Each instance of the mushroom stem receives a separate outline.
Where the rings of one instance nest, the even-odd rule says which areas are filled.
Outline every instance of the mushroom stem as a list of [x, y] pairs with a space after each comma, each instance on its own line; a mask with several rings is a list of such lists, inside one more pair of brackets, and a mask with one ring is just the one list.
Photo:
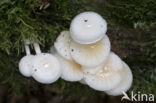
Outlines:
[[41, 52], [40, 47], [38, 43], [35, 42], [33, 43], [36, 54], [40, 54]]
[[29, 46], [30, 42], [27, 38], [25, 41], [25, 47], [26, 55], [30, 55], [31, 53], [30, 54], [30, 50]]
[[30, 49], [28, 45], [29, 44], [25, 44], [25, 47], [26, 55], [30, 55], [31, 53], [30, 54]]

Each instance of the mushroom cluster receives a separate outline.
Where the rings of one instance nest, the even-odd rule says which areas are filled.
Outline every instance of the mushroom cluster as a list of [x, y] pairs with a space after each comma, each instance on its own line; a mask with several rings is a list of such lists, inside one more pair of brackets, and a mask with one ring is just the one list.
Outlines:
[[132, 73], [129, 67], [125, 62], [121, 60], [119, 56], [118, 56], [110, 50], [111, 48], [110, 40], [106, 34], [107, 28], [107, 24], [105, 20], [98, 14], [94, 12], [85, 12], [78, 15], [72, 20], [69, 31], [62, 31], [51, 48], [51, 53], [41, 53], [40, 47], [39, 47], [38, 43], [34, 42], [34, 48], [36, 52], [36, 55], [30, 55], [29, 42], [26, 42], [25, 47], [26, 53], [27, 55], [20, 60], [19, 65], [19, 69], [22, 74], [27, 77], [33, 77], [37, 81], [41, 83], [48, 84], [55, 82], [59, 77], [67, 81], [73, 82], [77, 81], [99, 91], [104, 91], [108, 94], [113, 96], [120, 95], [128, 90], [131, 86], [133, 78]]
[[94, 89], [100, 91], [105, 91], [107, 94], [116, 96], [117, 95], [121, 95], [122, 93], [127, 91], [131, 86], [133, 78], [132, 73], [128, 65], [117, 56], [114, 52], [110, 51], [111, 47], [109, 38], [106, 34], [107, 28], [107, 24], [105, 20], [98, 14], [94, 12], [83, 12], [85, 13], [81, 13], [74, 18], [71, 23], [70, 27], [70, 31], [62, 31], [56, 40], [55, 44], [54, 42], [54, 47], [51, 47], [51, 53], [55, 55], [58, 59], [61, 65], [62, 75], [61, 73], [61, 78], [67, 81], [72, 81], [70, 82], [78, 81], [83, 84], [85, 84]]

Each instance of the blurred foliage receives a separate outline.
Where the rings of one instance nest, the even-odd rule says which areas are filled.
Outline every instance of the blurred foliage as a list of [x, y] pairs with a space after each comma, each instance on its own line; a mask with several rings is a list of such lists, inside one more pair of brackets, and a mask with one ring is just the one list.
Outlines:
[[[124, 59], [129, 65], [133, 71], [134, 79], [133, 87], [130, 90], [141, 91], [144, 93], [156, 93], [156, 0], [110, 0], [106, 1], [100, 0], [99, 1], [95, 0], [84, 1], [78, 0], [0, 0], [0, 69], [1, 67], [0, 75], [0, 79], [2, 84], [6, 84], [11, 88], [8, 92], [13, 94], [26, 93], [28, 94], [32, 91], [38, 91], [41, 86], [49, 91], [49, 87], [58, 89], [60, 95], [65, 95], [70, 94], [77, 98], [80, 96], [87, 95], [94, 97], [95, 96], [102, 96], [106, 95], [102, 92], [98, 92], [91, 89], [87, 86], [76, 83], [71, 83], [61, 80], [51, 85], [42, 85], [36, 82], [30, 78], [24, 78], [18, 71], [18, 60], [25, 55], [24, 50], [24, 42], [26, 38], [33, 39], [37, 40], [41, 45], [41, 49], [46, 53], [52, 45], [56, 38], [62, 30], [68, 30], [71, 21], [74, 16], [81, 12], [89, 10], [95, 11], [101, 14], [108, 22], [108, 33], [112, 34], [109, 38], [115, 38], [119, 43], [122, 47], [128, 50], [128, 55]], [[116, 48], [120, 48], [116, 44]]]

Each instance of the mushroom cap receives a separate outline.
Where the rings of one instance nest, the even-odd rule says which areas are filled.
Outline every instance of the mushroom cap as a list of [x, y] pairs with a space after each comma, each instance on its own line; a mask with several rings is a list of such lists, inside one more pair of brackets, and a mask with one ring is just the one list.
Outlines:
[[70, 27], [70, 33], [73, 40], [81, 44], [89, 44], [94, 43], [102, 39], [106, 33], [107, 29], [107, 24], [105, 20], [98, 14], [94, 12], [85, 12], [78, 14], [72, 21]]
[[60, 77], [61, 73], [60, 64], [57, 58], [50, 54], [46, 53], [40, 53], [42, 54], [37, 54], [34, 58], [33, 62], [34, 66], [32, 73], [32, 77], [37, 81], [41, 83], [48, 84], [54, 82]]
[[[115, 55], [112, 53], [110, 53], [107, 60], [105, 61], [108, 61], [106, 65], [106, 63], [101, 64], [94, 69], [98, 70], [94, 73], [93, 72], [89, 73], [85, 73], [84, 75], [84, 79], [87, 84], [92, 88], [96, 90], [103, 91], [109, 90], [115, 87], [119, 84], [121, 80], [121, 75], [120, 77], [119, 70], [121, 69], [119, 69], [114, 66], [111, 65], [122, 65], [122, 63], [120, 64], [116, 64], [121, 62], [117, 62], [114, 60], [113, 59], [117, 57], [112, 55]], [[92, 70], [92, 69], [93, 68], [89, 69]], [[110, 62], [112, 63], [109, 63]]]
[[123, 68], [120, 72], [121, 78], [122, 76], [122, 79], [119, 84], [120, 85], [118, 85], [114, 88], [108, 91], [106, 91], [107, 94], [115, 96], [120, 95], [122, 95], [122, 93], [127, 91], [131, 86], [132, 85], [133, 77], [132, 73], [128, 65], [124, 62], [123, 63]]
[[97, 72], [103, 68], [103, 64], [98, 64], [100, 65], [92, 67], [82, 66], [82, 71], [83, 69], [84, 74], [88, 74], [93, 75], [91, 74], [96, 74], [96, 72]]
[[61, 78], [67, 81], [72, 81], [70, 82], [75, 81], [80, 81], [83, 77], [83, 72], [81, 66], [79, 64], [72, 60], [69, 60], [65, 59], [58, 54], [57, 56], [60, 62], [61, 66], [62, 73]]
[[95, 66], [96, 66], [103, 62], [107, 57], [109, 55], [110, 49], [110, 42], [108, 37], [107, 36], [106, 34], [105, 37], [101, 40], [95, 43], [91, 44], [80, 44], [73, 41], [71, 41], [70, 50], [72, 58], [78, 63], [84, 66], [90, 66], [88, 67]]
[[115, 68], [117, 70], [121, 70], [123, 67], [122, 61], [119, 56], [114, 53], [115, 52], [110, 52], [108, 57], [106, 61], [104, 61], [104, 65], [109, 66], [109, 68]]
[[[95, 74], [98, 70], [102, 68], [101, 66], [103, 65], [100, 65], [95, 67], [90, 67], [82, 66], [82, 71], [83, 69], [84, 74]], [[87, 84], [84, 79], [84, 78], [79, 81], [82, 85], [83, 84], [87, 85]]]
[[19, 65], [19, 69], [20, 73], [26, 77], [31, 77], [33, 66], [32, 59], [33, 61], [34, 55], [28, 55], [26, 56], [25, 56], [20, 60]]
[[54, 42], [54, 47], [55, 47], [57, 52], [59, 52], [57, 53], [66, 59], [71, 60], [72, 60], [72, 58], [70, 52], [70, 48], [69, 47], [71, 38], [70, 35], [69, 31], [62, 31], [60, 35], [58, 37], [55, 43]]

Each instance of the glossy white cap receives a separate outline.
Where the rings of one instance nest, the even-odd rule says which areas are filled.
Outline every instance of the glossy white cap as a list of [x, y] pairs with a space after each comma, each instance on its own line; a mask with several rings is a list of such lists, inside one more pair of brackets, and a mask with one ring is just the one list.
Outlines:
[[34, 56], [32, 55], [29, 55], [25, 56], [20, 60], [19, 65], [19, 70], [22, 75], [26, 77], [31, 77], [33, 67], [33, 63], [32, 62], [34, 58]]
[[110, 42], [108, 37], [107, 36], [106, 34], [103, 39], [95, 43], [91, 44], [81, 44], [77, 43], [72, 40], [71, 42], [70, 49], [71, 55], [72, 57], [75, 61], [83, 66], [90, 66], [88, 67], [96, 66], [100, 64], [106, 60], [108, 55], [109, 55], [110, 49]]
[[61, 78], [67, 81], [71, 81], [72, 82], [81, 80], [83, 77], [83, 72], [80, 64], [79, 64], [72, 60], [69, 60], [65, 59], [58, 54], [55, 56], [58, 58], [61, 65], [62, 75], [61, 73]]
[[72, 60], [72, 58], [70, 52], [70, 48], [69, 47], [71, 38], [70, 35], [69, 31], [62, 31], [61, 33], [57, 38], [55, 44], [54, 42], [54, 46], [58, 54], [65, 58], [65, 59]]
[[[115, 61], [117, 57], [115, 54], [111, 53], [110, 53], [107, 60], [105, 61], [108, 61], [104, 63], [99, 65], [99, 66], [92, 68], [83, 68], [83, 70], [84, 70], [88, 69], [87, 70], [89, 71], [84, 74], [84, 79], [87, 84], [92, 88], [96, 90], [101, 91], [111, 90], [111, 89], [116, 87], [120, 82], [122, 78], [121, 77], [119, 71], [121, 70], [120, 67], [122, 67], [122, 63], [121, 60], [119, 59], [117, 60], [120, 60], [120, 62], [117, 62]], [[94, 68], [94, 72], [92, 72], [93, 70]], [[115, 66], [112, 66], [113, 65]]]
[[133, 76], [131, 71], [128, 65], [124, 62], [122, 63], [123, 65], [123, 67], [121, 71], [120, 70], [120, 74], [122, 78], [122, 79], [119, 84], [120, 85], [118, 85], [114, 88], [108, 91], [106, 91], [107, 94], [115, 96], [120, 95], [122, 95], [124, 91], [125, 93], [128, 89], [129, 91], [130, 86], [131, 87], [133, 79]]
[[102, 39], [106, 33], [107, 29], [107, 24], [105, 20], [97, 13], [93, 12], [85, 12], [78, 14], [72, 21], [70, 27], [70, 32], [72, 39], [78, 43], [83, 44], [89, 44], [94, 43]]
[[61, 74], [60, 64], [57, 58], [50, 54], [46, 53], [43, 53], [36, 55], [34, 58], [33, 64], [34, 66], [32, 73], [32, 77], [37, 81], [44, 84], [49, 84], [55, 82], [58, 78], [59, 80], [59, 78]]

